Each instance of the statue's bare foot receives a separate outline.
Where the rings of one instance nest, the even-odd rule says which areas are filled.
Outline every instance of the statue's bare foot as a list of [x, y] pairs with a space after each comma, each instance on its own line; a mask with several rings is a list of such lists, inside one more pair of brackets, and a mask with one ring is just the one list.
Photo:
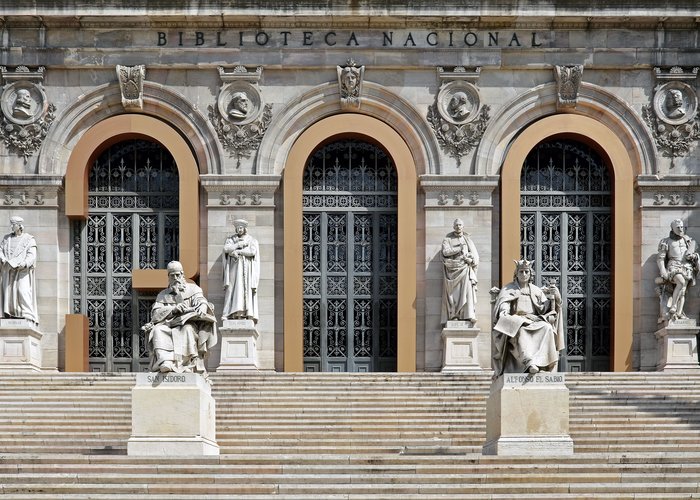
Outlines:
[[528, 371], [532, 376], [540, 371], [538, 367], [535, 365], [531, 365], [528, 367]]

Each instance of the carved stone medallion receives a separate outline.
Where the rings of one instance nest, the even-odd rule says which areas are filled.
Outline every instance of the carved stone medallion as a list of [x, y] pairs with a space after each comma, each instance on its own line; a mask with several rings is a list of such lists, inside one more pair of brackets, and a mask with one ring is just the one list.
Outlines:
[[438, 93], [434, 104], [429, 107], [427, 118], [435, 133], [438, 143], [446, 154], [456, 159], [458, 167], [461, 163], [461, 158], [478, 145], [488, 124], [490, 107], [486, 105], [482, 105], [477, 86], [465, 80], [470, 79], [477, 80], [479, 73], [479, 67], [476, 71], [468, 72], [463, 68], [458, 68], [451, 72], [445, 72], [442, 68], [438, 68], [438, 76], [443, 82]]
[[692, 87], [686, 83], [679, 81], [671, 81], [658, 88], [654, 95], [653, 102], [654, 111], [657, 117], [664, 122], [673, 125], [679, 125], [687, 122], [695, 116], [697, 110], [698, 102], [696, 94]]
[[443, 85], [437, 97], [437, 109], [441, 117], [448, 122], [454, 124], [461, 124], [475, 120], [480, 106], [480, 97], [477, 89], [473, 84], [460, 80], [456, 80]]
[[38, 85], [29, 81], [18, 81], [5, 87], [0, 98], [3, 114], [7, 120], [13, 123], [21, 125], [25, 125], [36, 122], [45, 114], [48, 108], [48, 103], [44, 90]]
[[237, 159], [237, 168], [240, 167], [241, 158], [248, 158], [257, 150], [270, 123], [272, 115], [272, 105], [263, 103], [263, 97], [259, 87], [258, 82], [262, 74], [262, 67], [257, 67], [255, 71], [250, 71], [242, 66], [238, 66], [229, 73], [220, 66], [219, 71], [222, 82], [215, 105], [209, 107], [209, 113], [210, 119], [224, 148]]
[[258, 119], [262, 111], [262, 97], [258, 87], [246, 81], [234, 81], [222, 87], [217, 98], [217, 105], [220, 115], [230, 122], [240, 125], [248, 124]]
[[12, 71], [4, 67], [0, 68], [4, 84], [0, 99], [0, 108], [2, 112], [2, 122], [0, 126], [0, 135], [8, 149], [15, 152], [24, 157], [25, 161], [40, 148], [51, 124], [55, 118], [56, 107], [49, 102], [41, 84], [45, 70], [42, 66], [33, 72], [25, 66], [21, 66]]

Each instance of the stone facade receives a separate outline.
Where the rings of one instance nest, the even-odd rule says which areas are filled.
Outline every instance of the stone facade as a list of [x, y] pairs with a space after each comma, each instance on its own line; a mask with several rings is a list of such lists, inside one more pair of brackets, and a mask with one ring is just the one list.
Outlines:
[[[497, 10], [486, 0], [474, 7], [420, 2], [409, 9], [396, 2], [384, 2], [381, 7], [312, 3], [296, 6], [262, 1], [244, 8], [211, 1], [166, 8], [146, 0], [124, 7], [120, 2], [103, 2], [99, 9], [39, 0], [29, 9], [18, 4], [4, 8], [0, 52], [3, 68], [3, 130], [0, 145], [0, 221], [19, 214], [38, 243], [37, 282], [44, 371], [64, 370], [66, 315], [73, 313], [70, 220], [67, 214], [67, 172], [90, 167], [70, 164], [85, 147], [86, 132], [106, 119], [124, 114], [152, 116], [180, 134], [189, 147], [199, 170], [198, 281], [220, 316], [223, 301], [221, 249], [237, 217], [248, 220], [260, 245], [258, 369], [279, 371], [291, 368], [285, 354], [285, 316], [300, 313], [286, 309], [285, 248], [301, 241], [283, 223], [290, 202], [282, 193], [290, 152], [310, 126], [344, 112], [377, 119], [395, 131], [409, 149], [415, 168], [415, 227], [398, 227], [416, 233], [416, 248], [399, 250], [415, 259], [415, 296], [405, 314], [415, 323], [415, 338], [399, 339], [414, 356], [398, 369], [440, 371], [443, 359], [440, 314], [442, 287], [440, 241], [459, 217], [480, 252], [477, 320], [479, 365], [489, 370], [492, 326], [489, 290], [510, 281], [510, 251], [502, 236], [520, 223], [505, 210], [503, 168], [517, 138], [553, 115], [592, 119], [619, 140], [619, 146], [595, 144], [602, 156], [626, 155], [628, 172], [623, 176], [614, 164], [613, 181], [630, 194], [623, 219], [615, 219], [613, 242], [626, 246], [630, 273], [617, 264], [612, 277], [620, 283], [612, 313], [629, 325], [628, 332], [616, 323], [612, 370], [655, 370], [658, 362], [658, 300], [655, 290], [657, 244], [674, 218], [686, 220], [688, 234], [699, 238], [700, 120], [697, 115], [698, 7], [694, 1], [680, 1], [669, 7], [645, 1], [630, 3], [614, 0], [599, 9], [571, 7], [565, 1], [549, 7], [499, 4]], [[352, 64], [361, 69], [357, 100], [349, 104], [339, 70]], [[245, 93], [253, 106], [247, 117], [221, 118], [236, 91]], [[31, 118], [17, 118], [12, 109], [20, 88], [29, 89], [35, 101]], [[683, 116], [673, 116], [662, 99], [671, 88], [681, 89]], [[695, 318], [700, 311], [700, 300], [690, 292], [685, 309]], [[557, 131], [586, 141], [586, 127]], [[382, 143], [366, 129], [354, 132]], [[219, 353], [214, 352], [208, 364], [215, 370]], [[462, 93], [466, 109], [456, 111]], [[132, 137], [130, 130], [118, 130], [118, 136]], [[131, 68], [122, 79], [116, 68]], [[101, 141], [86, 156], [100, 153]], [[35, 139], [36, 148], [25, 143], [28, 135]]]

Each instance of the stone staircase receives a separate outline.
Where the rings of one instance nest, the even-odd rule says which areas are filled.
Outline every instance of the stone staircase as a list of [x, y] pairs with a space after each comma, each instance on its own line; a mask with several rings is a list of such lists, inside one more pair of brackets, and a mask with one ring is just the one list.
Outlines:
[[126, 456], [126, 444], [131, 428], [130, 400], [134, 374], [0, 375], [0, 496], [13, 499], [197, 499], [201, 498], [234, 499], [482, 499], [700, 499], [700, 373], [600, 373], [566, 374], [571, 394], [571, 433], [577, 454], [564, 458], [490, 457], [480, 455], [485, 436], [485, 412], [491, 374], [211, 374], [217, 406], [217, 437], [222, 456], [202, 458], [139, 458]]

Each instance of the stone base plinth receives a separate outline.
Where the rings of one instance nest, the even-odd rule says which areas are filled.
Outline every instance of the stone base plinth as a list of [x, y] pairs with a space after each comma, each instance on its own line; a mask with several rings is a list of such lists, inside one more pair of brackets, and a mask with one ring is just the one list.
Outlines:
[[24, 319], [0, 319], [0, 372], [30, 372], [41, 371], [42, 361], [41, 340], [43, 333], [36, 329], [36, 325], [32, 322]]
[[505, 374], [497, 378], [492, 385], [487, 405], [487, 437], [482, 454], [489, 455], [560, 456], [573, 454], [574, 449], [573, 442], [569, 434], [569, 393], [563, 373], [542, 373], [537, 375], [515, 374]]
[[216, 371], [245, 370], [256, 370], [259, 368], [257, 354], [257, 341], [259, 334], [252, 319], [251, 320], [224, 320], [223, 325], [219, 330], [221, 346], [221, 354], [220, 363]]
[[180, 374], [172, 373], [163, 374], [147, 373], [138, 373], [136, 384], [132, 391], [132, 432], [127, 449], [128, 455], [159, 456], [219, 455], [219, 447], [216, 442], [215, 419], [215, 402], [211, 394], [211, 388], [201, 375], [193, 373]]
[[481, 370], [478, 360], [477, 338], [481, 329], [471, 326], [471, 322], [463, 321], [448, 321], [442, 331], [443, 345], [443, 361], [442, 372], [460, 372]]
[[698, 327], [695, 319], [683, 319], [671, 322], [661, 329], [655, 332], [655, 335], [658, 340], [658, 350], [659, 356], [656, 367], [658, 371], [700, 369], [698, 362], [698, 350], [697, 335], [700, 331], [700, 327]]

